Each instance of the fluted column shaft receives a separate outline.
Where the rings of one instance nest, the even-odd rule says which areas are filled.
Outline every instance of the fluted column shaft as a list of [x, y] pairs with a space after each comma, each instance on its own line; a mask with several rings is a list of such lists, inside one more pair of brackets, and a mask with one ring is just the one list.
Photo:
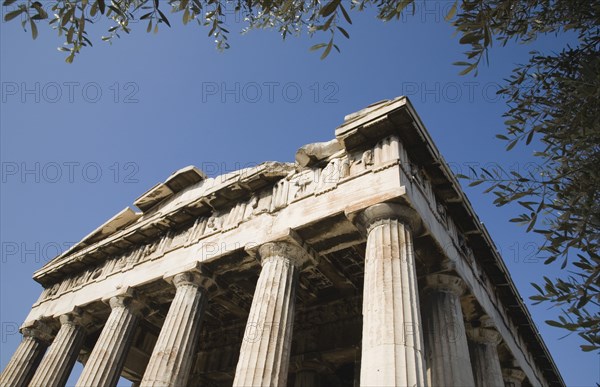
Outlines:
[[258, 249], [261, 258], [262, 268], [257, 284], [248, 319], [233, 384], [235, 386], [286, 386], [293, 328], [295, 294], [301, 265], [308, 259], [307, 253], [298, 246], [286, 242], [266, 243]]
[[78, 319], [70, 314], [60, 316], [61, 327], [38, 367], [36, 372], [31, 381], [30, 386], [40, 387], [51, 386], [64, 386], [67, 381], [82, 346], [85, 335], [85, 330]]
[[16, 387], [27, 386], [34, 374], [52, 338], [50, 334], [50, 328], [37, 320], [33, 326], [22, 329], [23, 338], [4, 370], [0, 376], [0, 387]]
[[133, 338], [133, 334], [138, 321], [138, 305], [132, 302], [131, 296], [118, 296], [111, 298], [109, 302], [112, 309], [109, 317], [88, 359], [76, 385], [79, 387], [98, 386], [115, 386], [118, 382], [126, 357]]
[[185, 386], [188, 380], [199, 338], [201, 322], [207, 300], [205, 289], [201, 286], [203, 279], [197, 272], [187, 272], [174, 276], [173, 283], [176, 288], [176, 293], [172, 302], [141, 382], [141, 386]]
[[499, 358], [497, 350], [497, 346], [500, 340], [500, 334], [492, 329], [485, 327], [479, 327], [477, 328], [472, 328], [467, 331], [470, 339], [470, 353], [472, 364], [474, 380], [477, 387], [504, 387], [503, 377]]
[[465, 327], [460, 300], [460, 296], [464, 293], [465, 287], [461, 279], [455, 276], [440, 274], [434, 274], [426, 278], [427, 293], [425, 305], [425, 340], [428, 357], [428, 365], [431, 386], [474, 386], [474, 382]]
[[425, 382], [425, 375], [422, 328], [419, 307], [419, 298], [410, 224], [414, 219], [406, 217], [415, 216], [403, 207], [385, 204], [378, 204], [367, 209], [362, 215], [363, 221], [367, 229], [367, 244], [365, 262], [365, 270], [363, 304], [363, 330], [362, 343], [361, 386], [423, 386]]

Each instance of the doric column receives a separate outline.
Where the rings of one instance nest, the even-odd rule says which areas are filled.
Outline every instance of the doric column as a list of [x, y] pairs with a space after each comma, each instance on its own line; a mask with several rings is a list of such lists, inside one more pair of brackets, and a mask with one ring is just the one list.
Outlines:
[[467, 333], [470, 340], [470, 355], [472, 364], [474, 380], [477, 387], [504, 387], [504, 383], [497, 348], [501, 338], [500, 334], [491, 327], [487, 319], [482, 319], [482, 325], [478, 327], [467, 329]]
[[195, 270], [175, 275], [172, 281], [177, 290], [172, 302], [141, 382], [141, 386], [185, 386], [188, 380], [199, 338], [201, 322], [207, 300], [206, 290], [203, 285], [207, 279]]
[[432, 386], [474, 386], [474, 381], [460, 299], [465, 290], [465, 286], [459, 277], [443, 274], [433, 274], [426, 277], [427, 296], [426, 296], [424, 320], [425, 326], [425, 341], [427, 349], [430, 382]]
[[81, 313], [78, 311], [60, 316], [61, 327], [38, 367], [38, 368], [31, 381], [30, 386], [40, 387], [51, 386], [64, 386], [69, 378], [72, 369], [81, 349], [85, 335], [85, 330], [82, 324], [81, 317]]
[[259, 249], [262, 267], [254, 295], [247, 323], [233, 386], [286, 386], [293, 328], [295, 295], [299, 274], [302, 265], [308, 261], [309, 256], [304, 249], [290, 242], [276, 242], [263, 244]]
[[425, 382], [425, 373], [422, 328], [419, 307], [419, 298], [412, 240], [412, 234], [419, 225], [416, 213], [407, 207], [394, 204], [377, 204], [366, 209], [359, 217], [359, 224], [367, 230], [367, 241], [365, 264], [363, 306], [363, 321], [361, 379], [361, 386], [423, 386]]
[[524, 380], [525, 380], [526, 374], [521, 369], [513, 368], [502, 368], [502, 373], [504, 381], [506, 387], [521, 387]]
[[51, 330], [46, 324], [40, 321], [35, 321], [34, 323], [21, 329], [23, 337], [21, 342], [14, 353], [11, 359], [0, 376], [0, 387], [16, 387], [27, 386], [32, 378], [50, 342], [52, 341]]
[[140, 304], [134, 301], [131, 294], [124, 294], [110, 298], [111, 313], [92, 351], [87, 360], [77, 383], [77, 387], [98, 386], [115, 386], [118, 382], [126, 357], [133, 338], [133, 334], [138, 322]]

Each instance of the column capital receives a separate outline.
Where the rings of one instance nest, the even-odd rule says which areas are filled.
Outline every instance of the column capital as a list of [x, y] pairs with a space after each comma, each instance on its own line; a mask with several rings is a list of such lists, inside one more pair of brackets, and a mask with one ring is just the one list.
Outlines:
[[122, 308], [128, 309], [131, 313], [137, 316], [140, 316], [143, 309], [147, 306], [137, 298], [129, 295], [118, 295], [111, 297], [108, 301], [109, 306], [110, 304], [111, 309]]
[[300, 269], [304, 268], [311, 265], [317, 265], [319, 261], [319, 257], [317, 253], [312, 250], [302, 239], [295, 230], [288, 228], [281, 233], [273, 236], [273, 239], [260, 245], [252, 244], [245, 246], [245, 250], [247, 254], [257, 259], [263, 265], [268, 260], [273, 257], [280, 257], [288, 260], [291, 264]]
[[504, 368], [503, 367], [502, 372], [503, 377], [506, 382], [512, 382], [519, 385], [523, 382], [526, 376], [525, 372], [520, 369], [514, 368]]
[[408, 225], [413, 233], [418, 234], [422, 231], [422, 222], [417, 212], [407, 205], [395, 203], [379, 203], [368, 207], [361, 211], [355, 212], [347, 212], [346, 215], [352, 221], [363, 231], [367, 233], [373, 228], [385, 221], [396, 220], [400, 221]]
[[426, 289], [430, 291], [432, 290], [452, 293], [460, 297], [466, 291], [466, 286], [463, 280], [459, 276], [437, 273], [435, 274], [431, 274], [426, 276], [425, 281]]
[[133, 314], [139, 315], [144, 308], [146, 307], [145, 303], [141, 301], [139, 295], [135, 289], [131, 287], [127, 287], [122, 289], [115, 293], [109, 295], [101, 300], [107, 304], [113, 309], [121, 307], [129, 309]]
[[483, 327], [475, 327], [469, 326], [466, 331], [469, 338], [473, 341], [477, 343], [484, 344], [498, 345], [501, 340], [501, 336], [495, 329]]
[[215, 281], [210, 273], [209, 273], [201, 262], [195, 262], [190, 266], [180, 269], [180, 271], [165, 275], [163, 279], [177, 288], [184, 286], [190, 286], [190, 285], [203, 290], [208, 290], [217, 287]]
[[21, 332], [24, 337], [30, 337], [38, 340], [44, 343], [49, 344], [51, 343], [54, 337], [51, 327], [45, 322], [41, 320], [35, 320], [34, 322], [28, 323], [20, 328]]
[[207, 283], [208, 278], [205, 277], [200, 273], [196, 271], [187, 271], [175, 275], [172, 279], [173, 285], [177, 288], [184, 286], [190, 285], [196, 287], [204, 287], [203, 285]]
[[72, 311], [59, 316], [58, 318], [61, 325], [71, 325], [79, 327], [86, 329], [93, 323], [92, 317], [88, 314], [80, 307], [75, 307]]
[[111, 297], [108, 301], [108, 303], [112, 309], [119, 307], [128, 307], [131, 302], [133, 298], [133, 296], [128, 294], [121, 294], [123, 295], [118, 295]]
[[302, 247], [297, 244], [287, 241], [277, 241], [273, 242], [268, 242], [262, 245], [258, 249], [258, 254], [260, 258], [261, 264], [264, 264], [268, 260], [274, 257], [278, 257], [288, 259], [290, 263], [299, 268], [303, 267], [312, 260], [311, 255]]
[[475, 385], [479, 387], [492, 386], [504, 386], [504, 381], [497, 346], [501, 339], [500, 335], [491, 325], [491, 321], [487, 316], [483, 316], [480, 320], [480, 325], [467, 330], [467, 334], [470, 339], [470, 352], [473, 369]]

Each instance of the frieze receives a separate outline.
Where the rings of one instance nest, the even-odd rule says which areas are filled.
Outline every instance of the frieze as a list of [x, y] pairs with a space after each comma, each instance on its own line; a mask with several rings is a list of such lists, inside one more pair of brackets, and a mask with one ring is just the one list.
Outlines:
[[312, 193], [312, 190], [309, 189], [309, 187], [313, 186], [315, 181], [317, 180], [319, 169], [306, 169], [295, 175], [292, 181], [295, 189], [294, 193], [293, 198], [296, 199], [302, 198]]
[[320, 174], [317, 185], [315, 188], [315, 195], [320, 195], [336, 188], [340, 180], [348, 176], [350, 169], [348, 160], [345, 156], [344, 158], [337, 158], [330, 161]]
[[402, 146], [399, 140], [396, 136], [388, 136], [378, 142], [375, 146], [373, 150], [373, 164], [377, 171], [381, 168], [385, 168], [393, 164], [401, 159], [401, 154], [403, 150]]
[[[237, 203], [228, 210], [214, 210], [209, 217], [200, 217], [195, 220], [194, 224], [188, 227], [174, 231], [169, 231], [152, 240], [148, 243], [137, 246], [113, 258], [107, 259], [91, 270], [87, 270], [76, 276], [63, 279], [58, 286], [54, 283], [43, 294], [40, 301], [56, 296], [93, 281], [99, 281], [115, 273], [128, 270], [138, 264], [160, 258], [165, 254], [178, 248], [188, 246], [211, 234], [228, 231], [236, 228], [242, 223], [260, 214], [277, 212], [292, 202], [313, 194], [321, 194], [335, 188], [341, 179], [347, 177], [350, 173], [350, 165], [347, 157], [342, 157], [331, 159], [324, 168], [310, 168], [300, 172], [292, 173], [276, 182], [271, 189], [262, 190], [253, 194], [248, 200]], [[211, 204], [211, 194], [203, 198], [207, 203]]]
[[269, 190], [265, 192], [257, 192], [245, 201], [237, 203], [228, 211], [215, 211], [208, 217], [198, 217], [192, 225], [178, 230], [170, 230], [147, 243], [140, 245], [120, 254], [116, 257], [107, 259], [92, 269], [87, 269], [79, 274], [64, 279], [60, 282], [52, 285], [44, 290], [38, 302], [43, 301], [75, 289], [93, 281], [100, 281], [113, 274], [131, 269], [136, 265], [144, 262], [161, 258], [165, 254], [176, 249], [190, 245], [210, 235], [221, 232], [225, 232], [238, 227], [241, 223], [261, 214], [273, 211], [272, 205], [272, 198], [275, 194], [279, 199], [278, 209], [285, 207], [288, 203], [288, 198], [284, 195], [285, 189], [281, 190], [281, 186], [289, 187], [289, 180], [283, 179], [285, 183], [275, 187], [272, 194]]
[[274, 187], [273, 190], [271, 206], [271, 212], [273, 212], [283, 208], [287, 206], [288, 202], [288, 198], [290, 185], [288, 178], [284, 178], [277, 182]]
[[[212, 211], [210, 215], [196, 218], [193, 223], [183, 228], [168, 231], [148, 242], [132, 248], [112, 258], [106, 259], [95, 267], [87, 269], [45, 289], [38, 302], [52, 298], [95, 281], [100, 281], [114, 274], [132, 269], [136, 265], [163, 257], [167, 253], [182, 247], [189, 246], [215, 233], [226, 232], [236, 228], [242, 223], [260, 214], [277, 212], [291, 203], [313, 195], [318, 196], [334, 189], [345, 179], [371, 170], [376, 171], [406, 161], [411, 169], [410, 172], [428, 198], [435, 206], [435, 199], [431, 185], [422, 170], [409, 162], [404, 148], [396, 136], [388, 136], [375, 144], [372, 148], [351, 154], [342, 154], [329, 160], [320, 167], [305, 167], [280, 179], [270, 188], [255, 192], [246, 200], [238, 202], [227, 210], [220, 209]], [[312, 281], [321, 289], [334, 285], [321, 273], [315, 269], [308, 273]], [[210, 203], [210, 196], [204, 199]], [[448, 219], [449, 229], [453, 227]]]

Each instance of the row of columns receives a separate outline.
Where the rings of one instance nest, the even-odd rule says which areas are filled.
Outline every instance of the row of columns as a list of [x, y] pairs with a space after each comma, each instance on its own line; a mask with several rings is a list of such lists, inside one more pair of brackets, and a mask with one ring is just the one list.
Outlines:
[[52, 340], [51, 332], [48, 326], [37, 320], [33, 325], [23, 328], [22, 331], [23, 338], [9, 362], [0, 376], [0, 386], [24, 386], [28, 384], [33, 374], [36, 370], [49, 344]]
[[[425, 288], [427, 325], [422, 326], [412, 236], [419, 228], [416, 214], [407, 207], [393, 204], [377, 204], [360, 213], [355, 222], [367, 233], [363, 303], [363, 328], [360, 382], [361, 386], [445, 386], [450, 385], [473, 386], [505, 386], [496, 347], [500, 337], [488, 324], [466, 329], [461, 311], [460, 298], [465, 289], [460, 279], [446, 274], [428, 275]], [[311, 256], [298, 244], [290, 240], [263, 244], [258, 250], [262, 266], [251, 307], [234, 379], [233, 386], [285, 386], [287, 381], [293, 328], [295, 296], [300, 271], [311, 262]], [[177, 290], [140, 384], [144, 386], [183, 386], [187, 384], [198, 342], [202, 317], [207, 301], [207, 288], [210, 281], [196, 269], [167, 278]], [[85, 339], [85, 316], [77, 310], [60, 317], [61, 327], [49, 346], [49, 331], [41, 324], [23, 330], [23, 340], [0, 378], [0, 386], [64, 386]], [[114, 386], [118, 382], [143, 305], [130, 292], [110, 298], [111, 313], [85, 365], [76, 386]], [[309, 385], [314, 375], [307, 373], [296, 384]], [[519, 370], [515, 370], [508, 376], [517, 381]]]

